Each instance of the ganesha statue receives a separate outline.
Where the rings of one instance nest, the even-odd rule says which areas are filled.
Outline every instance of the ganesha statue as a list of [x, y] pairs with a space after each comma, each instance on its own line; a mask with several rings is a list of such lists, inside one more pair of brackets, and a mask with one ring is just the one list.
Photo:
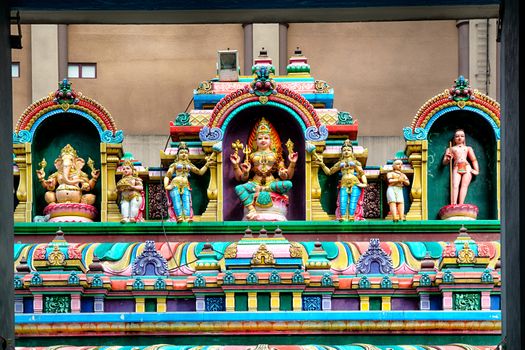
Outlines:
[[36, 172], [38, 180], [44, 189], [46, 189], [45, 200], [48, 204], [44, 210], [44, 214], [51, 216], [49, 222], [59, 222], [63, 221], [80, 222], [91, 222], [97, 216], [97, 211], [94, 205], [96, 198], [94, 194], [90, 193], [94, 188], [100, 175], [100, 170], [95, 169], [93, 160], [89, 158], [87, 164], [91, 171], [91, 179], [82, 169], [86, 163], [84, 159], [78, 156], [76, 150], [68, 143], [61, 151], [59, 156], [55, 159], [54, 164], [56, 171], [46, 179], [45, 168], [47, 165], [45, 158], [39, 163], [40, 167]]

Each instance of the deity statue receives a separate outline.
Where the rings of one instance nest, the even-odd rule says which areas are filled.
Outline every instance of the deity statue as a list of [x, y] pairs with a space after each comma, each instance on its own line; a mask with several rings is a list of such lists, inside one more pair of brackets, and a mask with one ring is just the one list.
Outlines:
[[164, 178], [164, 187], [168, 194], [168, 201], [170, 216], [170, 220], [174, 220], [178, 223], [185, 222], [193, 222], [193, 214], [191, 193], [191, 189], [189, 179], [190, 173], [194, 173], [202, 176], [214, 162], [211, 156], [206, 157], [206, 163], [199, 170], [189, 159], [189, 150], [185, 142], [180, 142], [176, 157], [174, 161], [169, 167]]
[[85, 164], [85, 160], [79, 157], [75, 149], [68, 143], [61, 151], [59, 157], [53, 162], [57, 171], [52, 174], [45, 180], [45, 168], [47, 164], [44, 158], [40, 164], [41, 168], [36, 171], [38, 179], [41, 184], [47, 191], [45, 195], [45, 199], [47, 203], [81, 203], [93, 205], [96, 198], [94, 194], [86, 193], [91, 191], [95, 186], [100, 174], [100, 170], [95, 169], [93, 160], [89, 159], [87, 163], [91, 170], [91, 180], [82, 169]]
[[[282, 146], [279, 136], [271, 123], [262, 117], [251, 131], [245, 149], [239, 141], [232, 145], [235, 151], [229, 156], [233, 167], [235, 180], [245, 183], [236, 186], [235, 191], [245, 208], [245, 220], [271, 221], [282, 221], [286, 220], [288, 200], [286, 194], [292, 187], [292, 179], [299, 153], [293, 151], [293, 144], [290, 139], [286, 144], [288, 151], [288, 158], [289, 164], [286, 168], [282, 153]], [[244, 150], [245, 158], [242, 163], [238, 152], [239, 148]]]
[[443, 161], [443, 165], [450, 164], [451, 189], [450, 194], [450, 205], [463, 204], [467, 194], [468, 188], [471, 182], [472, 177], [479, 174], [479, 166], [473, 148], [466, 145], [465, 131], [461, 129], [455, 131], [453, 139], [454, 145], [450, 144], [444, 155]]
[[120, 205], [122, 217], [121, 223], [143, 221], [143, 212], [145, 203], [144, 198], [143, 184], [141, 179], [138, 175], [133, 164], [130, 160], [126, 160], [122, 166], [122, 178], [118, 181], [116, 186], [120, 196]]
[[61, 151], [59, 157], [54, 161], [54, 165], [57, 171], [45, 179], [45, 168], [48, 164], [44, 158], [39, 164], [41, 169], [36, 170], [37, 177], [43, 188], [47, 190], [45, 194], [45, 200], [48, 204], [43, 213], [50, 216], [50, 222], [68, 221], [79, 222], [90, 222], [97, 216], [97, 210], [93, 205], [96, 199], [95, 195], [89, 192], [93, 190], [100, 175], [100, 170], [95, 169], [93, 160], [89, 158], [87, 164], [91, 170], [91, 179], [82, 169], [86, 163], [84, 159], [78, 156], [76, 150], [68, 143]]
[[394, 222], [401, 220], [405, 221], [406, 219], [404, 212], [404, 202], [403, 187], [409, 185], [410, 183], [407, 176], [403, 173], [402, 174], [401, 168], [403, 163], [401, 159], [396, 159], [393, 163], [393, 171], [387, 173], [387, 178], [388, 186], [386, 194], [388, 202], [392, 216]]
[[337, 202], [336, 217], [339, 221], [353, 221], [362, 215], [358, 212], [361, 208], [358, 207], [359, 200], [363, 193], [362, 189], [367, 187], [367, 179], [361, 164], [356, 158], [353, 152], [353, 147], [350, 140], [346, 139], [341, 148], [341, 158], [329, 169], [315, 152], [314, 154], [314, 162], [319, 165], [325, 174], [329, 176], [339, 172], [341, 176], [339, 184], [339, 189]]

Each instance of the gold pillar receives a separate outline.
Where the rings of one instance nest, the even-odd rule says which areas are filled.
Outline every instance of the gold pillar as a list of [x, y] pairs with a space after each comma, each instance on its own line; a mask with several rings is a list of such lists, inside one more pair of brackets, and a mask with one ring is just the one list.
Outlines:
[[257, 311], [257, 293], [255, 292], [248, 292], [248, 311]]
[[225, 301], [226, 311], [229, 312], [234, 312], [235, 310], [235, 296], [234, 292], [225, 292]]
[[410, 209], [406, 216], [408, 220], [426, 220], [428, 215], [427, 206], [427, 163], [428, 141], [407, 141], [406, 153], [408, 156], [409, 161], [413, 168], [414, 172], [410, 194], [412, 203], [411, 204]]
[[141, 313], [145, 312], [145, 298], [143, 297], [137, 297], [135, 300], [136, 304], [135, 305], [135, 312], [137, 313]]
[[32, 216], [33, 191], [32, 180], [32, 170], [31, 143], [25, 143], [23, 144], [13, 144], [13, 151], [15, 155], [14, 160], [19, 170], [19, 182], [16, 195], [19, 202], [14, 212], [14, 222], [32, 222]]
[[[323, 209], [321, 203], [321, 191], [318, 174], [320, 167], [312, 161], [312, 153], [306, 153], [306, 191], [307, 195], [306, 208], [306, 220], [311, 220], [320, 221], [331, 220], [327, 213]], [[310, 142], [316, 146], [316, 152], [322, 160], [322, 155], [321, 155], [325, 148], [325, 144], [324, 140], [319, 142]]]
[[383, 311], [390, 311], [391, 309], [391, 297], [389, 296], [382, 296], [382, 300], [381, 309]]
[[114, 144], [100, 143], [101, 159], [101, 179], [102, 183], [101, 198], [101, 205], [100, 212], [101, 222], [118, 222], [121, 218], [119, 207], [116, 201], [117, 197], [116, 180], [115, 181], [117, 167], [122, 156], [122, 144]]
[[157, 307], [156, 311], [159, 312], [166, 312], [167, 310], [167, 308], [166, 297], [158, 297], [157, 300]]
[[[210, 182], [207, 190], [207, 194], [209, 201], [206, 209], [201, 217], [201, 221], [223, 221], [222, 210], [223, 193], [222, 186], [222, 181], [223, 177], [222, 170], [222, 153], [218, 153], [214, 152], [211, 156], [215, 157], [216, 163], [209, 167], [210, 175]], [[212, 146], [216, 143], [213, 141], [204, 141], [202, 144], [203, 149], [206, 154], [211, 154], [213, 151]]]
[[293, 292], [293, 311], [302, 311], [302, 293], [300, 292]]
[[280, 293], [278, 292], [271, 292], [271, 299], [270, 301], [271, 311], [279, 311], [280, 307]]
[[370, 307], [369, 296], [360, 296], [360, 310], [363, 311], [369, 311], [370, 309]]

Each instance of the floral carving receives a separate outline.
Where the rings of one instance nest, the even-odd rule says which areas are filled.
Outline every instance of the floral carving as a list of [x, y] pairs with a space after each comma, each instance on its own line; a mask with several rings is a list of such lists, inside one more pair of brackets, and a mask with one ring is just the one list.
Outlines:
[[49, 254], [48, 259], [48, 263], [52, 266], [61, 266], [65, 265], [65, 262], [66, 258], [64, 253], [60, 251], [59, 247], [55, 244], [53, 251]]
[[374, 218], [380, 218], [380, 192], [378, 183], [369, 183], [367, 187], [364, 189], [363, 202], [363, 217], [371, 219]]
[[168, 215], [167, 207], [168, 209], [167, 197], [164, 189], [162, 184], [148, 184], [148, 202], [149, 212], [148, 219], [153, 220], [160, 220], [166, 218]]
[[226, 249], [224, 254], [224, 258], [228, 259], [232, 259], [237, 257], [237, 243], [231, 243]]
[[464, 248], [458, 252], [457, 263], [462, 264], [472, 264], [476, 262], [476, 259], [474, 251], [469, 246], [468, 242], [464, 242]]
[[[161, 276], [169, 276], [168, 265], [166, 259], [156, 251], [155, 244], [153, 241], [146, 241], [146, 245], [144, 250], [141, 255], [137, 257], [133, 263], [132, 270], [132, 274], [135, 275], [143, 276], [152, 272], [154, 275]], [[147, 268], [152, 266], [153, 271]]]
[[290, 257], [295, 258], [302, 258], [303, 255], [302, 250], [302, 245], [297, 242], [290, 242], [290, 246], [289, 250], [290, 254]]

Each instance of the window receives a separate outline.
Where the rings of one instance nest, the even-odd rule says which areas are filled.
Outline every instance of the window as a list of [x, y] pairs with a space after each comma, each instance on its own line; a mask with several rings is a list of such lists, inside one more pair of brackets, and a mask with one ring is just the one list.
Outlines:
[[96, 78], [96, 64], [94, 63], [69, 63], [68, 66], [68, 78], [81, 78], [92, 79]]
[[12, 78], [19, 78], [20, 76], [20, 62], [13, 62], [11, 68], [12, 66]]

